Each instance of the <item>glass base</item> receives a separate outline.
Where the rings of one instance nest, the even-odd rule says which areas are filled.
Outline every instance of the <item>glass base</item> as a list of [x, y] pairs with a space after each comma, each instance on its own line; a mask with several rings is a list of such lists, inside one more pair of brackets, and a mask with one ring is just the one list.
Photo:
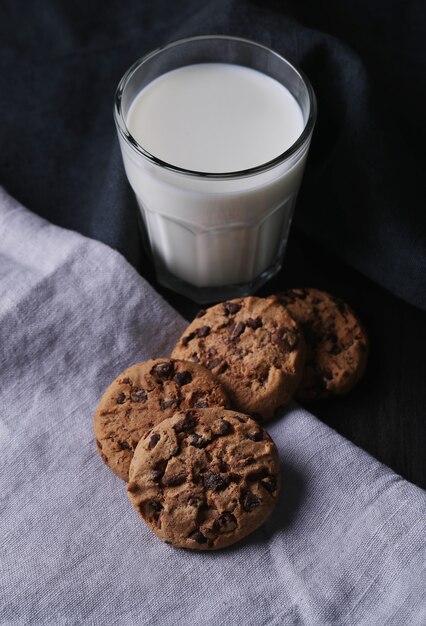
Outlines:
[[246, 296], [254, 293], [280, 271], [282, 267], [283, 254], [280, 259], [271, 266], [252, 281], [248, 283], [240, 284], [211, 287], [197, 287], [186, 282], [168, 273], [163, 272], [161, 269], [157, 269], [157, 280], [163, 286], [190, 299], [199, 304], [212, 304], [233, 298]]

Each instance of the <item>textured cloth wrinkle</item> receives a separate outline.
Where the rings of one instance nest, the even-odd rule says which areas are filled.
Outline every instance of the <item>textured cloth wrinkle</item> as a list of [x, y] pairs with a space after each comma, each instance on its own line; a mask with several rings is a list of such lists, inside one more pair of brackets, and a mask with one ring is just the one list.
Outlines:
[[118, 373], [139, 360], [167, 356], [187, 324], [118, 253], [103, 244], [44, 222], [0, 190], [0, 260], [5, 262], [0, 265], [0, 406], [0, 624], [15, 626], [105, 625], [220, 626], [424, 625], [426, 618], [426, 496], [422, 490], [408, 483], [295, 404], [267, 426], [280, 452], [283, 488], [277, 507], [265, 525], [244, 541], [220, 553], [203, 553], [175, 550], [157, 540], [136, 515], [127, 498], [124, 483], [109, 471], [98, 456], [94, 440], [92, 417], [101, 393]]

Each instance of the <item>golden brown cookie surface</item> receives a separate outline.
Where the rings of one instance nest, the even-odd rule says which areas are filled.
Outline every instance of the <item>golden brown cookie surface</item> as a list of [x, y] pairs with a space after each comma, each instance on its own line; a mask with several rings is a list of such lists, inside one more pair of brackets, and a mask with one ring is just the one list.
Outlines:
[[287, 308], [303, 329], [307, 346], [307, 357], [302, 381], [296, 393], [296, 398], [303, 402], [324, 398], [332, 394], [344, 394], [358, 382], [365, 370], [368, 356], [368, 337], [361, 323], [351, 308], [344, 302], [326, 292], [311, 288], [289, 290], [278, 296], [279, 301]]
[[97, 408], [94, 418], [94, 428], [98, 450], [105, 463], [122, 479], [127, 480], [130, 463], [139, 439], [151, 428], [162, 420], [171, 416], [179, 409], [199, 408], [213, 406], [229, 406], [228, 398], [220, 383], [213, 374], [199, 365], [170, 358], [146, 361], [133, 365], [115, 379], [105, 392]]
[[202, 364], [217, 376], [230, 396], [231, 407], [264, 420], [270, 419], [277, 408], [287, 405], [301, 379], [305, 356], [305, 342], [297, 323], [279, 303], [275, 297], [266, 298], [246, 297], [219, 304], [199, 313], [183, 334], [173, 352], [173, 356]]
[[280, 483], [278, 454], [275, 445], [268, 434], [250, 417], [220, 408], [181, 411], [152, 428], [139, 442], [131, 464], [127, 489], [130, 501], [146, 523], [160, 539], [178, 547], [200, 550], [213, 550], [229, 546], [251, 533], [265, 521], [272, 511], [277, 501]]

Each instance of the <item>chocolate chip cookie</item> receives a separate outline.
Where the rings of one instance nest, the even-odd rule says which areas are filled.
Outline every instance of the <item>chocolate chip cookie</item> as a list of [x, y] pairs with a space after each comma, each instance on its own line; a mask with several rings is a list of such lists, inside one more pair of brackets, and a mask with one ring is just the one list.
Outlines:
[[130, 501], [146, 523], [160, 539], [177, 547], [199, 550], [214, 550], [229, 546], [251, 533], [263, 523], [272, 511], [277, 501], [280, 483], [278, 453], [270, 436], [251, 417], [219, 408], [181, 411], [154, 427], [140, 440], [131, 463], [127, 490]]
[[359, 381], [365, 370], [368, 356], [368, 337], [360, 321], [350, 307], [344, 302], [326, 292], [311, 288], [304, 289], [291, 289], [278, 296], [279, 300], [300, 324], [303, 330], [307, 346], [307, 358], [302, 381], [296, 393], [297, 399], [304, 402], [325, 398], [333, 394], [345, 394]]
[[94, 418], [94, 428], [98, 450], [103, 460], [118, 476], [127, 481], [129, 468], [133, 453], [141, 437], [151, 428], [162, 420], [171, 416], [179, 409], [199, 408], [217, 406], [229, 406], [227, 395], [217, 378], [209, 371], [199, 365], [189, 362], [167, 358], [147, 361], [134, 365], [118, 376], [105, 392], [97, 408]]
[[275, 297], [265, 298], [248, 297], [231, 300], [201, 311], [186, 330], [173, 351], [173, 356], [200, 363], [213, 372], [220, 379], [230, 397], [232, 408], [253, 416], [260, 421], [270, 419], [277, 408], [287, 404], [300, 382], [305, 358], [305, 343], [299, 326]]

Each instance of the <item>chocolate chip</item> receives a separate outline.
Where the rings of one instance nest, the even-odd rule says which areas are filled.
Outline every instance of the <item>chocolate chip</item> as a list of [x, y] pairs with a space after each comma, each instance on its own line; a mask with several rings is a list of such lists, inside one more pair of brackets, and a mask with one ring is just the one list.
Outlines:
[[271, 495], [277, 488], [277, 482], [275, 477], [271, 475], [266, 478], [265, 479], [260, 481], [260, 483]]
[[231, 333], [231, 340], [235, 340], [239, 338], [244, 331], [246, 327], [245, 323], [241, 322], [239, 322], [232, 328]]
[[206, 472], [203, 477], [204, 486], [208, 489], [215, 491], [221, 491], [225, 489], [229, 484], [229, 479], [223, 477], [219, 474], [214, 472]]
[[178, 406], [179, 402], [180, 401], [176, 398], [172, 398], [172, 399], [165, 400], [161, 400], [160, 405], [162, 410], [165, 410], [173, 406]]
[[197, 433], [194, 433], [191, 438], [190, 445], [191, 445], [199, 449], [202, 449], [206, 447], [211, 441], [202, 436]]
[[233, 432], [233, 428], [231, 424], [227, 421], [226, 420], [222, 420], [219, 427], [219, 434], [224, 436], [227, 435], [231, 434]]
[[222, 360], [218, 358], [214, 359], [212, 361], [207, 364], [207, 368], [210, 370], [214, 369], [216, 367], [221, 364]]
[[174, 371], [174, 364], [171, 362], [167, 362], [165, 363], [161, 363], [156, 365], [151, 369], [151, 373], [160, 378], [165, 379], [169, 379], [173, 377]]
[[225, 473], [229, 471], [229, 466], [227, 462], [223, 460], [220, 460], [218, 466], [220, 472]]
[[219, 374], [220, 374], [227, 370], [228, 368], [228, 363], [225, 361], [223, 361], [221, 365], [219, 367], [216, 373]]
[[292, 330], [284, 327], [280, 327], [271, 337], [272, 343], [278, 346], [282, 349], [288, 351], [292, 351], [296, 346], [298, 342], [298, 337], [296, 333]]
[[195, 332], [192, 332], [186, 336], [183, 337], [181, 341], [182, 344], [185, 348], [191, 340], [195, 338], [196, 335]]
[[206, 314], [206, 310], [202, 309], [200, 310], [199, 310], [195, 317], [197, 318], [201, 318], [202, 317]]
[[206, 401], [202, 401], [197, 403], [193, 406], [198, 409], [204, 408], [208, 408], [209, 405], [208, 404]]
[[328, 340], [334, 343], [336, 343], [338, 339], [336, 334], [334, 333], [328, 333], [326, 336], [326, 340]]
[[257, 496], [250, 491], [247, 491], [242, 494], [241, 500], [241, 504], [243, 508], [246, 512], [251, 512], [258, 506], [262, 503], [261, 498]]
[[128, 449], [126, 450], [131, 450], [131, 447], [129, 443], [125, 441], [119, 441], [118, 444], [122, 450]]
[[202, 338], [208, 336], [211, 330], [212, 329], [208, 326], [203, 326], [199, 328], [198, 328], [196, 332], [197, 336]]
[[197, 354], [195, 353], [194, 352], [191, 356], [192, 358], [192, 362], [197, 363], [201, 362], [200, 361], [200, 360]]
[[122, 384], [131, 384], [131, 382], [130, 378], [126, 377], [122, 379], [119, 382]]
[[152, 436], [151, 434], [150, 440], [148, 446], [149, 449], [153, 449], [157, 444], [160, 439], [160, 435], [156, 433], [155, 432]]
[[205, 366], [210, 370], [214, 370], [212, 369], [218, 368], [216, 373], [218, 374], [222, 373], [228, 368], [228, 364], [227, 362], [222, 360], [223, 359], [216, 358], [218, 359], [214, 359], [209, 363]]
[[332, 372], [328, 370], [324, 371], [324, 378], [327, 380], [332, 380], [333, 376]]
[[179, 474], [173, 475], [172, 475], [165, 477], [163, 475], [162, 481], [162, 485], [166, 487], [173, 487], [178, 486], [182, 484], [186, 481], [186, 474], [182, 473]]
[[233, 302], [225, 302], [224, 305], [224, 309], [225, 315], [233, 315], [237, 313], [241, 308], [241, 305], [237, 303]]
[[284, 340], [282, 338], [278, 333], [274, 333], [271, 337], [271, 342], [276, 345], [278, 345], [281, 347], [285, 347], [286, 343], [282, 341]]
[[130, 397], [132, 401], [137, 403], [146, 401], [148, 396], [147, 395], [146, 391], [143, 389], [138, 389], [140, 390], [133, 391], [131, 392]]
[[123, 404], [125, 401], [126, 397], [124, 393], [122, 391], [118, 396], [116, 400], [117, 404]]
[[153, 470], [151, 475], [153, 482], [158, 483], [159, 483], [164, 473], [164, 470]]
[[247, 475], [247, 480], [253, 482], [258, 481], [267, 477], [269, 473], [267, 469], [263, 468], [257, 471], [253, 472], [252, 472]]
[[339, 355], [342, 351], [340, 347], [337, 344], [333, 346], [332, 347], [328, 352], [333, 355]]
[[191, 534], [187, 537], [192, 540], [199, 544], [203, 544], [207, 542], [207, 538], [198, 530], [191, 532]]
[[176, 433], [183, 432], [187, 432], [194, 428], [196, 424], [196, 420], [195, 416], [189, 411], [187, 411], [185, 417], [177, 422], [173, 427]]
[[151, 474], [152, 480], [156, 483], [160, 482], [160, 481], [164, 474], [167, 465], [167, 461], [159, 461], [155, 466]]
[[260, 317], [256, 317], [255, 319], [251, 318], [248, 318], [245, 322], [248, 327], [254, 330], [263, 326], [263, 325], [262, 321]]
[[247, 457], [242, 460], [242, 466], [245, 467], [249, 466], [250, 465], [254, 464], [255, 461], [253, 457]]
[[253, 441], [257, 442], [263, 440], [263, 432], [259, 430], [260, 431], [257, 431], [251, 432], [247, 434], [247, 438]]
[[180, 387], [185, 385], [191, 382], [192, 380], [192, 376], [190, 372], [185, 370], [185, 371], [176, 373], [173, 379], [176, 384]]
[[239, 415], [236, 415], [235, 418], [241, 423], [246, 423], [247, 421], [248, 420], [244, 417]]
[[233, 530], [237, 527], [237, 519], [230, 511], [225, 511], [217, 517], [213, 523], [213, 528], [217, 533], [225, 532], [229, 532]]
[[241, 481], [241, 475], [234, 473], [230, 473], [228, 476], [229, 481], [233, 483], [237, 483]]
[[163, 509], [163, 506], [159, 500], [152, 499], [154, 500], [148, 500], [148, 504], [154, 511], [159, 512]]

